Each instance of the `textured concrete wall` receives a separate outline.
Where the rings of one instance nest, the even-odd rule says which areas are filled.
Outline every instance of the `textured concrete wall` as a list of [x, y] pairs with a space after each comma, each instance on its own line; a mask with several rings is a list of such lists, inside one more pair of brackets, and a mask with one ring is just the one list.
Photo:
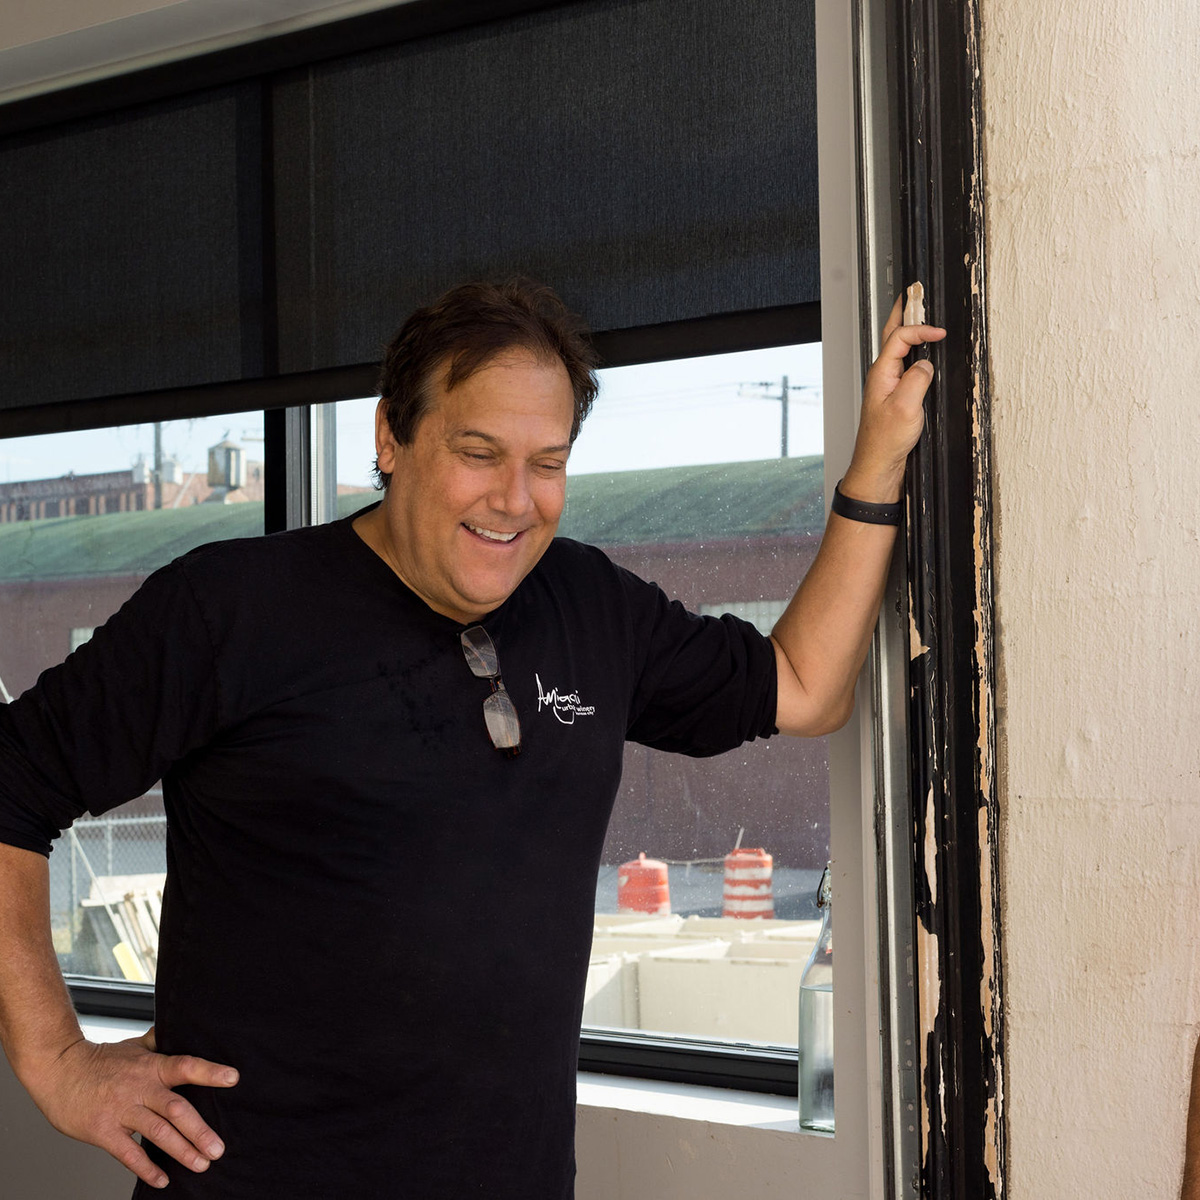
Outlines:
[[1057, 1196], [1177, 1195], [1190, 1057], [1200, 1017], [1200, 696], [1195, 629], [1200, 598], [1200, 473], [1196, 466], [1200, 372], [1200, 103], [1200, 42], [1188, 0], [1061, 4], [1043, 0], [982, 0], [989, 311], [994, 391], [1002, 760], [1002, 861], [1010, 1195], [1018, 1200]]

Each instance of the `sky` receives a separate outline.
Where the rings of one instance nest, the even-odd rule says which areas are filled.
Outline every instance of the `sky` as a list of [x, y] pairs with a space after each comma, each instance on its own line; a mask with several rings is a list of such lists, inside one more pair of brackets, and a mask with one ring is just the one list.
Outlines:
[[[798, 456], [822, 453], [820, 344], [810, 344], [610, 369], [600, 372], [600, 395], [571, 454], [570, 475], [665, 466], [773, 458], [780, 456], [781, 382], [785, 374], [789, 382], [789, 454]], [[153, 425], [142, 425], [0, 440], [0, 481], [5, 482], [128, 469], [140, 455], [153, 460]], [[251, 413], [168, 422], [163, 427], [163, 453], [177, 459], [185, 471], [205, 471], [207, 448], [227, 437], [244, 444], [249, 460], [262, 458], [262, 413]], [[369, 486], [373, 449], [373, 418], [375, 398], [342, 402], [338, 406], [338, 482]]]

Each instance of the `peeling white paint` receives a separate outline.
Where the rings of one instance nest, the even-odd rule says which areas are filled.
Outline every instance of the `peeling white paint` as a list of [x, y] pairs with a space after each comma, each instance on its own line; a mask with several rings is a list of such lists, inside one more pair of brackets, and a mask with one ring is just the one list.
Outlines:
[[919, 280], [906, 288], [906, 299], [902, 316], [903, 325], [908, 326], [924, 324], [926, 319], [925, 308], [925, 293], [923, 284]]
[[913, 604], [912, 583], [910, 579], [908, 586], [909, 641], [910, 661], [916, 659], [921, 655], [929, 652], [929, 647], [925, 645], [913, 615]]
[[998, 1148], [999, 1144], [997, 1114], [997, 1098], [993, 1097], [988, 1100], [985, 1130], [985, 1164], [995, 1193], [999, 1198], [1003, 1193], [1003, 1182], [999, 1171]]
[[[919, 1006], [921, 1080], [928, 1080], [930, 1040], [935, 1028], [940, 1007], [940, 977], [939, 938], [920, 921], [917, 932], [917, 963]], [[929, 1104], [922, 1103], [922, 1161], [929, 1161]], [[944, 1097], [944, 1082], [939, 1076], [939, 1094]], [[944, 1103], [938, 1107], [944, 1115]]]
[[978, 817], [978, 842], [981, 866], [980, 889], [980, 902], [982, 917], [980, 936], [983, 959], [983, 967], [981, 975], [980, 1003], [985, 1035], [990, 1040], [994, 1035], [995, 997], [995, 933], [992, 909], [992, 878], [991, 861], [992, 851], [987, 808], [980, 807]]

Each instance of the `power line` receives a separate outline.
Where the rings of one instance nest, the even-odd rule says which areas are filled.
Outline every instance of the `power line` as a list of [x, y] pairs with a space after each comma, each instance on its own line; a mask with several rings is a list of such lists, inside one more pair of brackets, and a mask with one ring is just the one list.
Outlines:
[[[792, 392], [801, 392], [820, 393], [821, 389], [812, 385], [790, 384], [788, 375], [784, 375], [778, 385], [770, 381], [741, 385], [742, 388], [772, 389], [778, 386], [778, 393], [768, 391], [762, 394], [761, 398], [774, 400], [781, 403], [781, 445], [780, 458], [789, 457], [789, 438], [788, 419]], [[818, 402], [819, 396], [815, 396], [808, 402], [813, 403]]]
[[[710, 407], [729, 404], [741, 399], [779, 401], [779, 394], [750, 394], [746, 388], [772, 388], [772, 383], [729, 382], [684, 389], [675, 389], [617, 397], [605, 402], [602, 395], [597, 404], [595, 413], [616, 416], [637, 412], [659, 413], [673, 409]], [[818, 385], [795, 384], [788, 387], [791, 403], [796, 403], [798, 393], [811, 393], [810, 397], [799, 402], [819, 405], [821, 389]]]

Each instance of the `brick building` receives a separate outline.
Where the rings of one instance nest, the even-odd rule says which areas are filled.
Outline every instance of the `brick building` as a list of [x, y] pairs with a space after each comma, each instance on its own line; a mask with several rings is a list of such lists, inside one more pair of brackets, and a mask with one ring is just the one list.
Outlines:
[[0, 483], [0, 524], [56, 518], [138, 512], [155, 509], [172, 509], [210, 502], [233, 503], [263, 501], [263, 464], [247, 460], [241, 447], [227, 441], [211, 448], [206, 472], [185, 472], [173, 458], [164, 460], [161, 471], [161, 495], [157, 495], [151, 465], [141, 458], [130, 469], [81, 475], [73, 472], [53, 478]]

